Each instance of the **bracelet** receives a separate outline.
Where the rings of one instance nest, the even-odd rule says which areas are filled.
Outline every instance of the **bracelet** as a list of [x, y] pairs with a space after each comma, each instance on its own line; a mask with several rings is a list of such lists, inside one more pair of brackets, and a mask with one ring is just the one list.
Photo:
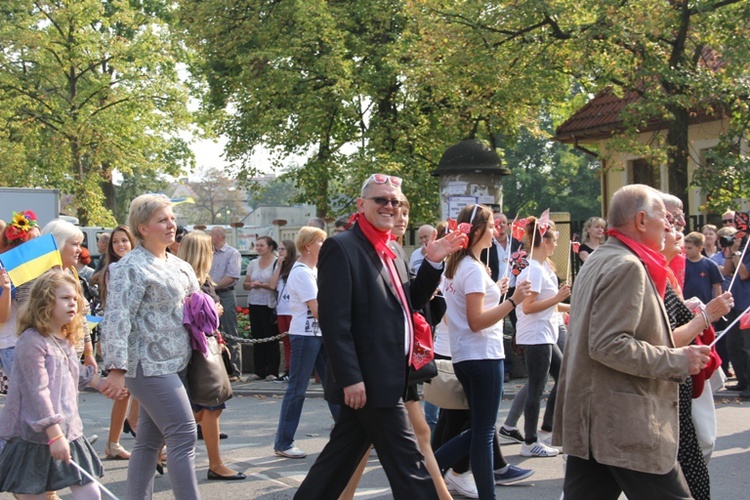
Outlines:
[[710, 323], [706, 311], [705, 313], [705, 309], [701, 308], [700, 312], [703, 317], [705, 324], [705, 328], [703, 329], [707, 329], [710, 327]]
[[52, 438], [48, 441], [48, 446], [52, 444], [59, 439], [64, 437], [63, 433], [58, 435]]
[[517, 305], [514, 300], [513, 300], [510, 296], [507, 300], [512, 304], [515, 309], [517, 306]]
[[84, 357], [88, 356], [92, 356], [93, 355], [93, 351], [84, 351], [83, 356], [84, 354]]

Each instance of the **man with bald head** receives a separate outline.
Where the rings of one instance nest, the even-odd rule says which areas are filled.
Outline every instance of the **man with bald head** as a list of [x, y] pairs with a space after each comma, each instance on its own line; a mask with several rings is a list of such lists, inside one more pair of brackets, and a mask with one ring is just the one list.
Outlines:
[[589, 257], [577, 277], [571, 300], [569, 334], [559, 378], [552, 444], [561, 445], [568, 456], [563, 495], [571, 499], [617, 499], [622, 491], [631, 499], [692, 498], [677, 459], [679, 425], [678, 384], [690, 375], [698, 373], [709, 360], [709, 347], [694, 345], [676, 349], [663, 301], [667, 280], [664, 257], [660, 254], [666, 233], [672, 230], [659, 192], [647, 186], [638, 184], [622, 187], [613, 195], [609, 215], [610, 239]]
[[234, 285], [240, 277], [241, 269], [241, 256], [238, 250], [226, 244], [226, 230], [222, 227], [216, 226], [211, 229], [210, 234], [214, 248], [214, 253], [212, 265], [209, 274], [215, 285], [215, 291], [219, 297], [223, 309], [223, 313], [220, 318], [220, 330], [226, 334], [226, 345], [230, 351], [233, 370], [229, 380], [235, 381], [240, 379], [242, 369], [241, 348], [239, 342], [230, 337], [237, 337], [237, 312], [236, 299], [234, 291]]
[[420, 245], [412, 254], [410, 259], [409, 266], [412, 272], [416, 274], [424, 259], [426, 252], [427, 245], [437, 237], [437, 231], [432, 225], [422, 225], [418, 230], [417, 234]]

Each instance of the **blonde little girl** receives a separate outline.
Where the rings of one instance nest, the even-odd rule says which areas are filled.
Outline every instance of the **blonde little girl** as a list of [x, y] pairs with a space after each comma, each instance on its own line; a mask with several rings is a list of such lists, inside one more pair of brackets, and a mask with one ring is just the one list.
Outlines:
[[52, 269], [36, 279], [31, 288], [29, 301], [19, 310], [18, 325], [19, 338], [16, 345], [10, 386], [0, 422], [0, 491], [14, 492], [21, 499], [44, 499], [47, 491], [57, 491], [69, 486], [76, 499], [100, 499], [99, 488], [71, 464], [71, 459], [95, 478], [103, 475], [102, 465], [94, 449], [84, 436], [77, 401], [79, 388], [90, 386], [101, 390], [107, 383], [97, 375], [94, 367], [80, 365], [75, 348], [83, 336], [83, 295], [78, 281], [68, 273]]

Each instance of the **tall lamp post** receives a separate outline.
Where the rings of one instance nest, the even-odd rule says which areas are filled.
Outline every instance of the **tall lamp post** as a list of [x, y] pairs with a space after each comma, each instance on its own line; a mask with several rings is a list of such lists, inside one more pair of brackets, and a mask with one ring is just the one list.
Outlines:
[[228, 207], [225, 214], [225, 225], [229, 225], [229, 220], [231, 213], [230, 209]]

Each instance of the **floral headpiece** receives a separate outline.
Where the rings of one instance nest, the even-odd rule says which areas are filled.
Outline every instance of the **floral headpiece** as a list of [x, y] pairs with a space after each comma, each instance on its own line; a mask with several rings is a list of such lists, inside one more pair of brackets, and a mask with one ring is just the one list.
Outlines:
[[17, 212], [13, 212], [13, 220], [7, 227], [5, 233], [6, 240], [10, 243], [22, 243], [28, 241], [30, 238], [30, 232], [32, 228], [38, 227], [37, 218], [36, 214], [32, 211], [28, 210], [21, 213]]

